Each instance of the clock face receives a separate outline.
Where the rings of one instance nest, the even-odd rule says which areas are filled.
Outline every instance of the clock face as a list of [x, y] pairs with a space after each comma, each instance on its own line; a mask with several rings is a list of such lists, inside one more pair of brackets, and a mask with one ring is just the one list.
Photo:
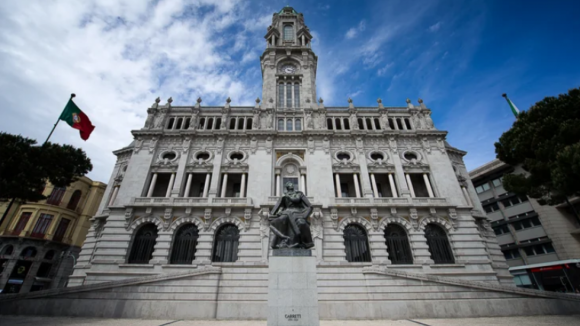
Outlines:
[[288, 74], [292, 74], [296, 72], [296, 67], [292, 65], [285, 65], [281, 67], [281, 72]]

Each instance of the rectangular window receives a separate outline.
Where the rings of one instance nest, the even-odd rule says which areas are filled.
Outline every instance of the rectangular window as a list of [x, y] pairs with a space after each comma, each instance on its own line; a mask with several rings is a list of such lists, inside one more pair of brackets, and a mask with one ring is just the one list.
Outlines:
[[293, 26], [291, 25], [285, 25], [283, 29], [283, 35], [284, 41], [293, 41]]
[[31, 235], [32, 237], [36, 237], [43, 238], [47, 231], [52, 221], [53, 217], [53, 215], [47, 214], [41, 214], [33, 230]]
[[424, 178], [423, 174], [419, 173], [410, 173], [408, 174], [411, 180], [412, 186], [415, 193], [415, 197], [429, 197], [429, 193]]
[[298, 108], [300, 105], [300, 89], [299, 91], [300, 85], [298, 84], [294, 84], [294, 107]]
[[12, 233], [14, 235], [19, 235], [25, 228], [31, 216], [31, 213], [29, 212], [23, 212], [18, 223], [15, 227]]
[[510, 233], [509, 229], [506, 223], [502, 225], [493, 227], [493, 229], [496, 235], [498, 235]]
[[490, 190], [490, 186], [489, 183], [486, 183], [476, 187], [475, 189], [478, 194], [482, 193], [486, 191]]
[[291, 84], [287, 84], [286, 87], [286, 107], [288, 108], [292, 108], [292, 89]]
[[278, 87], [279, 87], [278, 98], [278, 105], [280, 108], [284, 107], [284, 84], [279, 84]]
[[286, 131], [292, 131], [293, 129], [292, 123], [292, 119], [287, 119], [286, 122]]
[[499, 207], [497, 203], [493, 203], [484, 206], [484, 211], [485, 209], [486, 213], [491, 213], [499, 210]]
[[279, 119], [278, 122], [278, 129], [279, 131], [283, 131], [284, 129], [284, 119]]
[[60, 203], [65, 192], [66, 188], [62, 187], [54, 187], [49, 197], [47, 198], [46, 203], [52, 205], [58, 206]]
[[519, 250], [517, 249], [513, 249], [509, 250], [503, 251], [503, 253], [506, 259], [515, 259], [520, 257]]
[[64, 219], [61, 219], [57, 228], [55, 232], [55, 234], [53, 238], [53, 241], [60, 242], [62, 241], [70, 223], [70, 220], [68, 219], [62, 218]]
[[492, 180], [492, 185], [493, 183], [494, 187], [498, 187], [502, 185], [502, 180], [503, 179], [500, 178]]

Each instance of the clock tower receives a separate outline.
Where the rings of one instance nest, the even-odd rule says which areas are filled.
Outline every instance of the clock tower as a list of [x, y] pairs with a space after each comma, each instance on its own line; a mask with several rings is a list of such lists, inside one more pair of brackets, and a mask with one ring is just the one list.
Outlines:
[[263, 81], [263, 87], [262, 100], [268, 103], [272, 102], [277, 110], [296, 110], [311, 106], [316, 100], [316, 82], [317, 57], [311, 49], [312, 36], [308, 28], [305, 24], [303, 14], [297, 12], [291, 7], [287, 6], [277, 13], [273, 14], [272, 23], [268, 28], [265, 38], [267, 42], [265, 50], [261, 57], [261, 66]]

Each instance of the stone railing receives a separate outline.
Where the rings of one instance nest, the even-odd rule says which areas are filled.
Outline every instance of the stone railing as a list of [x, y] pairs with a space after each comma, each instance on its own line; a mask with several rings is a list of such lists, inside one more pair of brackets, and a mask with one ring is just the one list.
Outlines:
[[447, 202], [445, 198], [410, 198], [406, 197], [394, 198], [385, 197], [375, 198], [370, 197], [368, 198], [359, 198], [345, 197], [339, 198], [334, 198], [334, 203], [338, 205], [402, 205], [425, 206], [448, 206]]
[[225, 198], [191, 197], [138, 197], [132, 199], [131, 203], [127, 206], [149, 207], [154, 206], [207, 206], [212, 204], [227, 205], [252, 205], [252, 199], [248, 197], [229, 197]]

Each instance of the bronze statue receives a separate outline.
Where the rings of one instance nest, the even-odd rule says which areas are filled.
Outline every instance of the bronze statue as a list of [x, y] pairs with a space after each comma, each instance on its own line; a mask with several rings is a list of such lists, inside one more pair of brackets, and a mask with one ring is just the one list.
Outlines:
[[288, 182], [284, 185], [287, 191], [278, 201], [269, 214], [270, 224], [270, 228], [274, 234], [271, 241], [271, 246], [273, 249], [286, 248], [302, 248], [306, 249], [314, 247], [310, 228], [310, 224], [307, 220], [313, 210], [312, 206], [305, 195], [300, 191], [295, 191], [293, 182]]

